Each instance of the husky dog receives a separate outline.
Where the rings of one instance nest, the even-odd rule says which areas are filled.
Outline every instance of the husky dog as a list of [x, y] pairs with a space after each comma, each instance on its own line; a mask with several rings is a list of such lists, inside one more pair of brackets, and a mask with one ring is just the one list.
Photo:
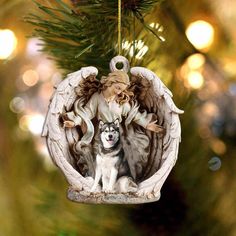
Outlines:
[[123, 175], [127, 175], [129, 172], [128, 164], [124, 157], [124, 152], [120, 138], [119, 123], [118, 119], [113, 122], [106, 122], [100, 121], [99, 123], [100, 141], [98, 149], [98, 153], [96, 157], [96, 162], [95, 179], [92, 189], [91, 187], [91, 192], [94, 192], [98, 186], [100, 179], [102, 179], [102, 191], [109, 192], [115, 192], [115, 185], [118, 177]]

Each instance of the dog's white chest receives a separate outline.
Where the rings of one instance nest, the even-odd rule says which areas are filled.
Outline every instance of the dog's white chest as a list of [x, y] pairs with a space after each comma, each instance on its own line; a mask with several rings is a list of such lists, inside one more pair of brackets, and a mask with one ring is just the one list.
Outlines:
[[109, 171], [113, 168], [115, 168], [116, 164], [118, 161], [119, 157], [117, 156], [113, 157], [115, 156], [109, 156], [109, 154], [102, 156], [101, 155], [97, 155], [97, 165], [102, 169], [102, 173], [106, 173], [111, 172]]

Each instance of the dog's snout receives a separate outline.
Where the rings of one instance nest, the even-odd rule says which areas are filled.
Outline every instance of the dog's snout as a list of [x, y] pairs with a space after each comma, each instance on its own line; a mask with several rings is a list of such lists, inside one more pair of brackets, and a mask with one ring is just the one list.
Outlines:
[[108, 135], [109, 139], [112, 139], [113, 136], [110, 134]]

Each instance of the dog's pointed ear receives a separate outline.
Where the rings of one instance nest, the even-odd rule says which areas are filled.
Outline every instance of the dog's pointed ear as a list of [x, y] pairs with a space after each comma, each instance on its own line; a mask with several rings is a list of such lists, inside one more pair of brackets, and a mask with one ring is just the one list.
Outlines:
[[117, 118], [114, 122], [114, 123], [118, 128], [120, 124], [119, 122], [119, 119]]
[[105, 123], [101, 120], [99, 120], [99, 129], [101, 129]]

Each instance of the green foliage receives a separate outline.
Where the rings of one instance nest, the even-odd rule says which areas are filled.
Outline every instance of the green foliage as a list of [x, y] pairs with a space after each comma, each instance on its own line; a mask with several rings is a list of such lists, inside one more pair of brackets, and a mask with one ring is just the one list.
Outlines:
[[[43, 15], [31, 13], [24, 19], [35, 26], [33, 36], [39, 37], [44, 43], [44, 51], [50, 54], [60, 67], [68, 72], [74, 71], [83, 66], [92, 65], [96, 67], [102, 72], [107, 72], [108, 68], [103, 66], [108, 64], [111, 58], [117, 54], [117, 40], [118, 28], [117, 24], [118, 4], [118, 0], [108, 1], [74, 1], [74, 7], [72, 8], [60, 0], [57, 0], [53, 6], [46, 6], [41, 4], [36, 1], [35, 3]], [[159, 0], [147, 1], [122, 1], [122, 38], [127, 39], [131, 37], [131, 26], [133, 23], [134, 15], [147, 29], [151, 30], [145, 23], [143, 17]], [[158, 36], [153, 30], [151, 31]]]

